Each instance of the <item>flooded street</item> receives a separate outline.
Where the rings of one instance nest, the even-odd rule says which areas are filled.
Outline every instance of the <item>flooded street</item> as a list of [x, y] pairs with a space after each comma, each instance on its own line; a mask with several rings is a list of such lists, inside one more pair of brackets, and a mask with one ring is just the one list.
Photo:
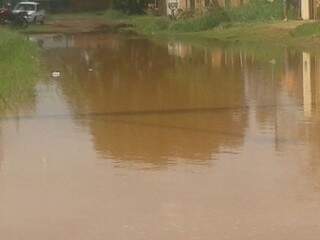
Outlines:
[[143, 38], [111, 34], [78, 34], [74, 35], [42, 35], [30, 37], [43, 48], [44, 63], [49, 72], [60, 71], [61, 77], [45, 77], [36, 85], [34, 97], [23, 105], [5, 108], [0, 119], [0, 238], [7, 240], [106, 240], [190, 240], [234, 239], [245, 240], [318, 240], [320, 232], [320, 56], [287, 48], [243, 48], [214, 43], [207, 47], [195, 46], [179, 41], [154, 42]]

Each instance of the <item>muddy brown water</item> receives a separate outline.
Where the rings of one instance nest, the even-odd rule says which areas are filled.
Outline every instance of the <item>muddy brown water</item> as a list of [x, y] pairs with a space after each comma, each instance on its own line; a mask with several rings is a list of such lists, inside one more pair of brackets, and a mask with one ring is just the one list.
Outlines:
[[61, 71], [61, 78], [48, 77], [39, 82], [35, 89], [36, 97], [22, 106], [8, 109], [0, 119], [0, 238], [8, 240], [50, 240], [159, 239], [207, 240], [211, 239], [276, 240], [317, 240], [320, 234], [320, 58], [310, 53], [283, 48], [274, 50], [266, 48], [259, 50], [214, 44], [208, 47], [195, 47], [185, 42], [173, 41], [152, 42], [146, 39], [107, 34], [84, 34], [65, 36], [32, 36], [32, 40], [38, 42], [44, 50], [44, 61], [49, 71]]

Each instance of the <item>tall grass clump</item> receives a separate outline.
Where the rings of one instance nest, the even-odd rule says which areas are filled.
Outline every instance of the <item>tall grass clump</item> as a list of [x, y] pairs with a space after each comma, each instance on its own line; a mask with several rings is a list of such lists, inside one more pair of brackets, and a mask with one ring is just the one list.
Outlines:
[[140, 17], [133, 17], [132, 22], [132, 23], [138, 30], [139, 31], [148, 34], [150, 34], [163, 31], [168, 31], [169, 28], [172, 23], [169, 18], [165, 17], [164, 17], [142, 16]]
[[[192, 10], [183, 11], [181, 15], [177, 16], [177, 20], [171, 21], [168, 17], [164, 16], [159, 17], [142, 14], [143, 15], [127, 15], [122, 12], [114, 10], [109, 10], [104, 14], [108, 20], [123, 21], [130, 23], [132, 23], [137, 30], [144, 33], [169, 32], [196, 32], [210, 30], [220, 25], [229, 26], [234, 23], [249, 22], [261, 22], [275, 20], [279, 20], [284, 18], [284, 4], [283, 0], [251, 0], [247, 3], [238, 7], [222, 7], [212, 6], [203, 12], [199, 12]], [[288, 9], [288, 15], [289, 17], [293, 15], [291, 0], [286, 0], [291, 3]]]
[[283, 8], [284, 8], [283, 4], [283, 0], [276, 0], [272, 1], [264, 0], [252, 0], [246, 4], [242, 6], [234, 8], [229, 8], [225, 10], [227, 14], [232, 22], [242, 22], [259, 21], [263, 21], [278, 20], [283, 18], [284, 17]]
[[308, 37], [312, 36], [316, 37], [320, 36], [320, 23], [316, 22], [314, 23], [306, 23], [297, 27], [297, 28], [293, 30], [291, 34], [295, 37]]
[[183, 19], [177, 21], [170, 26], [170, 30], [176, 31], [187, 32], [192, 32], [208, 30], [216, 27], [222, 24], [228, 23], [247, 22], [261, 22], [266, 21], [283, 19], [284, 15], [283, 7], [283, 0], [252, 0], [248, 2], [248, 3], [238, 7], [208, 9], [207, 12], [199, 16], [195, 16], [191, 18]]
[[13, 105], [17, 102], [23, 101], [27, 98], [34, 94], [34, 87], [40, 73], [39, 54], [37, 47], [23, 36], [10, 30], [0, 29], [0, 106], [9, 103]]
[[200, 16], [196, 16], [192, 18], [178, 20], [170, 25], [169, 30], [173, 31], [182, 32], [192, 32], [203, 31], [211, 29], [215, 27], [216, 27], [222, 23], [229, 22], [230, 20], [229, 15], [228, 17], [227, 12], [221, 9], [217, 9], [215, 10], [210, 10], [204, 14]]
[[107, 20], [123, 20], [128, 19], [129, 16], [126, 14], [120, 11], [112, 9], [110, 9], [106, 11], [105, 12], [103, 15]]
[[149, 0], [112, 0], [112, 8], [116, 10], [121, 11], [127, 14], [140, 14], [144, 13], [144, 10], [147, 5], [148, 1]]

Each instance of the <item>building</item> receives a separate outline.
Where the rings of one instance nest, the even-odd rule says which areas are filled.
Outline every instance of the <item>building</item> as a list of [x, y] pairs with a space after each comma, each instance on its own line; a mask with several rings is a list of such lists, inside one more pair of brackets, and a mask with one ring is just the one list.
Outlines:
[[175, 3], [176, 9], [188, 10], [201, 11], [210, 6], [211, 5], [213, 5], [221, 7], [237, 7], [243, 5], [243, 4], [248, 2], [248, 0], [155, 0], [155, 1], [154, 5], [159, 9], [162, 14], [171, 14], [171, 9], [170, 11], [169, 4], [171, 3]]
[[301, 12], [301, 18], [304, 20], [319, 19], [320, 17], [320, 0], [300, 0]]
[[[249, 2], [251, 0], [155, 0], [155, 5], [159, 7], [161, 14], [171, 14], [171, 11], [168, 6], [170, 2], [175, 2], [178, 9], [186, 10], [190, 10], [201, 11], [207, 7], [211, 5], [215, 5], [223, 8], [230, 7], [238, 7]], [[289, 5], [295, 9], [300, 13], [296, 14], [303, 20], [311, 20], [320, 19], [320, 0], [287, 0], [288, 7], [289, 9]], [[274, 1], [270, 0], [268, 1]]]

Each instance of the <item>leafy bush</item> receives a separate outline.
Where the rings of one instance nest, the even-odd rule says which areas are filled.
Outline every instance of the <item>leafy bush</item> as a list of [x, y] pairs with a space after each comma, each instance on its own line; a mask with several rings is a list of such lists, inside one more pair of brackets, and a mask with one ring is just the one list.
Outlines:
[[239, 7], [235, 8], [230, 8], [225, 10], [231, 21], [236, 22], [259, 21], [266, 21], [271, 20], [282, 19], [283, 17], [283, 0], [275, 0], [271, 2], [272, 1], [264, 0], [251, 0], [249, 3]]
[[144, 10], [148, 2], [148, 0], [113, 0], [112, 3], [112, 5], [113, 9], [121, 11], [127, 14], [140, 14], [144, 13]]
[[234, 22], [266, 21], [270, 20], [283, 19], [283, 0], [274, 0], [273, 2], [266, 0], [251, 0], [249, 3], [239, 7], [231, 8], [224, 8], [216, 9], [218, 8], [209, 9], [204, 15], [200, 16], [195, 16], [188, 14], [182, 14], [182, 16], [191, 16], [189, 17], [182, 17], [178, 19], [178, 21], [174, 22], [170, 25], [169, 30], [173, 31], [182, 32], [192, 32], [208, 30], [216, 27], [222, 24], [222, 25]]
[[116, 10], [110, 9], [108, 10], [104, 13], [104, 17], [109, 20], [124, 20], [128, 18], [128, 15], [127, 15], [122, 12]]
[[198, 16], [193, 18], [187, 19], [186, 20], [182, 19], [175, 22], [170, 26], [170, 30], [174, 31], [185, 32], [192, 32], [208, 30], [218, 26], [219, 24], [230, 21], [229, 17], [225, 11], [221, 9], [216, 9], [218, 10], [213, 10], [208, 12], [202, 16]]
[[318, 36], [320, 36], [320, 24], [318, 23], [307, 23], [302, 25], [297, 27], [297, 28], [293, 30], [292, 35], [298, 37]]
[[152, 33], [161, 31], [165, 31], [169, 29], [171, 22], [169, 18], [165, 17], [157, 17], [147, 16], [144, 16], [140, 17], [134, 17], [134, 20], [133, 18], [132, 22], [139, 31], [146, 33]]
[[[229, 26], [233, 23], [238, 22], [268, 21], [273, 20], [282, 19], [284, 14], [283, 11], [283, 0], [251, 0], [249, 3], [239, 7], [231, 8], [221, 8], [213, 7], [207, 10], [201, 15], [197, 15], [197, 12], [189, 10], [179, 12], [176, 21], [171, 21], [165, 16], [160, 17], [148, 16], [135, 16], [128, 18], [137, 28], [140, 32], [150, 33], [162, 31], [183, 32], [195, 32], [208, 30], [220, 26]], [[123, 14], [115, 11], [113, 12], [109, 10], [108, 16], [114, 19], [126, 19]], [[114, 0], [124, 3], [130, 0]], [[292, 8], [292, 1], [296, 1], [294, 0], [287, 0]], [[142, 7], [146, 0], [140, 1]], [[289, 15], [290, 17], [290, 10]]]
[[180, 9], [178, 10], [177, 19], [183, 20], [188, 19], [194, 17], [195, 13], [195, 11], [193, 10], [186, 10]]

